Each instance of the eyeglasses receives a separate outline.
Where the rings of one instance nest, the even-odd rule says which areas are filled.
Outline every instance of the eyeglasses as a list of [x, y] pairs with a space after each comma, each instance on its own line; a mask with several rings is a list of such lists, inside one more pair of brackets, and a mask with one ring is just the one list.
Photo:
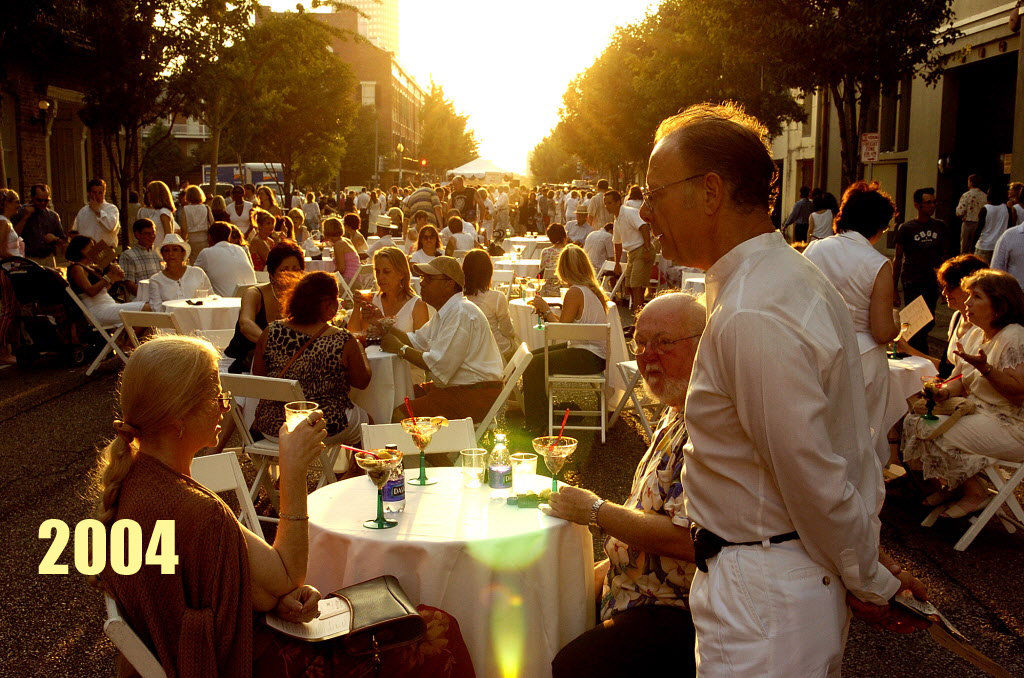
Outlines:
[[222, 391], [215, 397], [222, 411], [229, 411], [232, 406], [232, 395], [230, 391]]
[[647, 187], [641, 190], [644, 202], [650, 204], [655, 194], [672, 186], [687, 182], [699, 178], [706, 176], [707, 172], [703, 172], [653, 188]]
[[652, 352], [660, 354], [664, 354], [671, 346], [683, 341], [699, 337], [702, 333], [698, 333], [687, 336], [669, 340], [661, 338], [645, 342], [634, 339], [629, 341], [629, 348], [637, 357], [648, 352]]

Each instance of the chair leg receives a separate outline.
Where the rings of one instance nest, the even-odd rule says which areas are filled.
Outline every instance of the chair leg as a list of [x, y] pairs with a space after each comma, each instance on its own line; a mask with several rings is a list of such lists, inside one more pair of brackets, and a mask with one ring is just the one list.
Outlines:
[[548, 415], [548, 436], [553, 436], [553, 392], [549, 384], [548, 395], [547, 413]]
[[334, 470], [335, 464], [342, 448], [335, 446], [329, 446], [320, 452], [320, 458], [322, 466], [322, 473], [317, 485], [317, 489], [327, 484], [335, 482], [337, 479]]
[[601, 441], [603, 445], [606, 441], [607, 417], [605, 393], [604, 392], [604, 384], [598, 384], [599, 390], [600, 411], [601, 423]]
[[1010, 481], [1006, 482], [973, 524], [955, 545], [954, 549], [960, 551], [965, 550], [1012, 493], [1024, 478], [1024, 463], [1010, 479]]
[[[1009, 508], [1012, 514], [1016, 517], [1018, 521], [1024, 522], [1024, 511], [1014, 495], [1010, 494], [1006, 500], [1006, 504]], [[1006, 482], [1002, 477], [997, 467], [993, 465], [987, 468], [986, 472], [990, 480], [998, 491], [1002, 489]]]

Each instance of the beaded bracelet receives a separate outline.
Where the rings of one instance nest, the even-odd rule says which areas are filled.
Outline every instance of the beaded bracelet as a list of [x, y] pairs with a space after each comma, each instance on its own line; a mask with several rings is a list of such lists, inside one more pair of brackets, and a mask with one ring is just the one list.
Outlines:
[[307, 515], [302, 516], [286, 514], [279, 514], [279, 519], [283, 520], [300, 521], [304, 521], [309, 520], [309, 516]]

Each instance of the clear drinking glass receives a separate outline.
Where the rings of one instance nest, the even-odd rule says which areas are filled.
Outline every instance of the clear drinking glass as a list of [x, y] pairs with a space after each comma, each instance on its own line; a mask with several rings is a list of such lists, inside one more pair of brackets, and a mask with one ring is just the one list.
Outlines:
[[462, 465], [463, 481], [463, 487], [473, 489], [481, 487], [484, 483], [484, 476], [486, 469], [486, 462], [488, 454], [487, 450], [480, 448], [465, 449], [460, 451], [460, 456]]
[[538, 458], [537, 454], [526, 452], [521, 452], [510, 455], [512, 471], [512, 488], [513, 494], [522, 494], [530, 491], [530, 481], [532, 476], [536, 475]]
[[364, 452], [357, 452], [354, 457], [358, 466], [366, 471], [367, 475], [376, 487], [378, 491], [377, 506], [377, 518], [364, 521], [363, 526], [368, 529], [388, 529], [397, 526], [397, 521], [388, 520], [384, 517], [383, 500], [383, 488], [392, 472], [402, 460], [402, 452], [397, 450], [378, 449]]
[[285, 423], [290, 431], [295, 430], [296, 426], [306, 421], [310, 414], [319, 409], [319, 404], [309, 401], [294, 401], [286, 404], [284, 409], [285, 413]]

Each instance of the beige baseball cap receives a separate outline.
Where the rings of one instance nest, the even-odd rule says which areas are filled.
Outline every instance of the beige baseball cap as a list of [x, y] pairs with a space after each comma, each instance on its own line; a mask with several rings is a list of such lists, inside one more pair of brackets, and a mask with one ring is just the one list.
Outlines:
[[461, 287], [465, 287], [465, 279], [463, 271], [458, 260], [452, 257], [444, 256], [439, 256], [424, 264], [413, 264], [413, 270], [418, 275], [443, 275], [457, 282]]

